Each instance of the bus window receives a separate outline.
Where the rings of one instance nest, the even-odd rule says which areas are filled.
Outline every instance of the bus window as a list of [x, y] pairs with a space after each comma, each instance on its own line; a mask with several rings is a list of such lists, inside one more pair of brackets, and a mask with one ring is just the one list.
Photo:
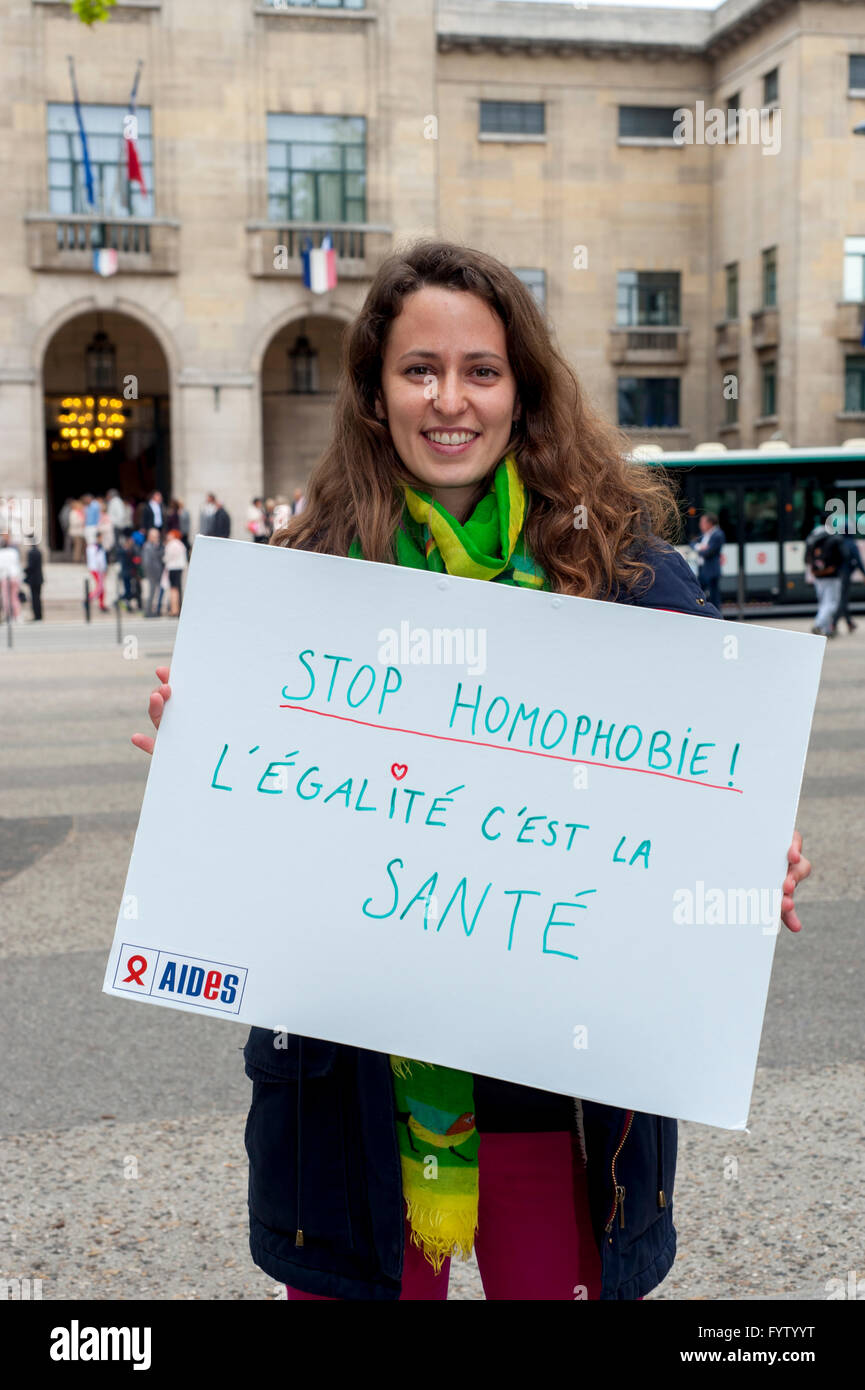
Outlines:
[[[724, 533], [726, 542], [721, 553], [721, 593], [723, 598], [732, 598], [737, 590], [739, 567], [738, 522], [738, 500], [736, 487], [718, 488], [704, 486], [702, 493], [702, 505], [701, 512], [712, 513], [718, 516], [721, 529]], [[699, 530], [695, 524], [693, 531], [695, 535], [699, 535]]]
[[815, 478], [806, 478], [797, 481], [793, 487], [792, 496], [793, 509], [792, 518], [792, 539], [805, 540], [815, 526], [822, 522], [825, 503], [825, 491]]
[[780, 583], [779, 507], [778, 488], [758, 488], [745, 485], [743, 492], [743, 552], [746, 596], [767, 598], [779, 591]]
[[744, 539], [746, 543], [750, 541], [755, 542], [778, 540], [778, 495], [776, 489], [759, 489], [746, 487], [744, 494]]

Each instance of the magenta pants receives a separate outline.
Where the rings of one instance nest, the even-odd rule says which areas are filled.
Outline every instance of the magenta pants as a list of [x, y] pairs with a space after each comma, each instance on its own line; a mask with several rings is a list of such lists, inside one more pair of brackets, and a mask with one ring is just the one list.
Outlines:
[[[600, 1295], [600, 1258], [591, 1225], [584, 1167], [575, 1161], [571, 1135], [567, 1132], [540, 1133], [488, 1133], [481, 1136], [479, 1152], [479, 1207], [475, 1251], [486, 1300], [598, 1300]], [[447, 1296], [450, 1260], [446, 1260], [438, 1276], [417, 1247], [410, 1242], [407, 1223], [401, 1301], [444, 1300]], [[309, 1294], [286, 1285], [289, 1300], [335, 1301], [320, 1295]]]

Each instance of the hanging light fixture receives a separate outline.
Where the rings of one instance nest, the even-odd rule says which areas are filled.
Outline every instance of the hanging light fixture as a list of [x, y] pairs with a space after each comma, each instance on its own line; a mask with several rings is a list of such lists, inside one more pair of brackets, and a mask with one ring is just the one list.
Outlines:
[[315, 394], [318, 390], [318, 353], [312, 346], [305, 332], [301, 332], [296, 339], [293, 347], [287, 351], [289, 362], [289, 382], [288, 391], [292, 394]]
[[86, 389], [88, 393], [113, 392], [116, 388], [116, 349], [102, 328], [101, 314], [97, 314], [97, 330], [85, 351], [85, 369]]

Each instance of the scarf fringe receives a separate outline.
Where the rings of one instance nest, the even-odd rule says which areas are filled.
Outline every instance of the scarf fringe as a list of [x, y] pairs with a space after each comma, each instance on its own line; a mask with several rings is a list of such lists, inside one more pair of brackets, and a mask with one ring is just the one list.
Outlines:
[[403, 1057], [391, 1056], [390, 1059], [392, 1069], [396, 1075], [404, 1079], [411, 1075], [411, 1067], [414, 1066], [433, 1068], [435, 1064], [430, 1064]]
[[443, 1212], [420, 1204], [406, 1197], [407, 1212], [411, 1228], [411, 1242], [419, 1249], [438, 1275], [445, 1259], [457, 1255], [464, 1260], [469, 1260], [473, 1251], [475, 1228], [475, 1210]]

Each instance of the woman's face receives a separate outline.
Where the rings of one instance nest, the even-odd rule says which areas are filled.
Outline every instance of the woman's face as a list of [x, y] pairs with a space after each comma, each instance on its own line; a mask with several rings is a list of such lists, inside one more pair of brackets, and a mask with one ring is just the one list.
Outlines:
[[383, 356], [381, 404], [396, 450], [410, 474], [454, 515], [462, 520], [479, 484], [502, 458], [514, 431], [513, 420], [519, 416], [516, 379], [508, 362], [504, 324], [482, 299], [470, 292], [426, 287], [406, 297], [400, 314], [392, 321]]

